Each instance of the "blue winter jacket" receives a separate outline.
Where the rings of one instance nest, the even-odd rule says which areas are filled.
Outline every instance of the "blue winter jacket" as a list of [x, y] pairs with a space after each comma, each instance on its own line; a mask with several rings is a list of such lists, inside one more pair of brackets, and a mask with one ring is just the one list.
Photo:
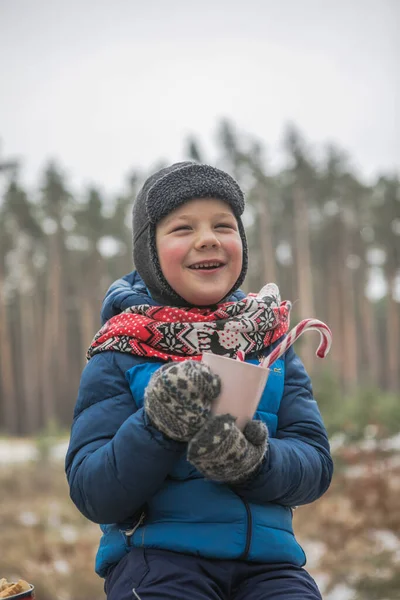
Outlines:
[[[82, 375], [66, 461], [66, 471], [72, 499], [80, 511], [89, 519], [100, 524], [103, 533], [96, 561], [96, 570], [102, 577], [128, 551], [130, 545], [160, 548], [212, 558], [239, 559], [272, 563], [286, 562], [301, 566], [305, 563], [305, 554], [293, 535], [291, 507], [312, 502], [326, 492], [331, 480], [333, 468], [327, 436], [318, 407], [313, 397], [309, 378], [299, 358], [290, 348], [284, 357], [274, 364], [255, 417], [264, 421], [269, 429], [269, 444], [264, 461], [258, 471], [242, 485], [230, 486], [206, 480], [185, 458], [186, 444], [168, 439], [150, 424], [143, 408], [144, 390], [153, 372], [162, 365], [159, 361], [111, 351], [96, 354], [87, 364]], [[103, 322], [130, 306], [137, 304], [154, 304], [137, 272], [133, 272], [113, 284], [108, 291], [102, 307]], [[236, 292], [230, 300], [243, 298], [243, 292]]]

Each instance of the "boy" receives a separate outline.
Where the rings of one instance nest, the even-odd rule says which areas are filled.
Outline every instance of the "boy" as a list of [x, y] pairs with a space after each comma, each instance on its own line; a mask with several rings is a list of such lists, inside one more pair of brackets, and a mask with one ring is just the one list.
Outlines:
[[329, 486], [333, 470], [327, 435], [304, 367], [291, 348], [274, 364], [254, 419], [241, 433], [231, 415], [213, 416], [210, 409], [221, 390], [221, 382], [201, 360], [202, 352], [209, 351], [235, 358], [239, 350], [254, 364], [271, 351], [288, 327], [290, 303], [281, 302], [275, 285], [266, 298], [245, 297], [239, 288], [247, 272], [247, 242], [241, 218], [244, 208], [243, 194], [237, 183], [226, 173], [206, 165], [179, 162], [154, 174], [145, 183], [133, 207], [134, 260], [137, 271], [114, 283], [107, 293], [102, 310], [103, 324], [88, 352], [89, 361], [82, 375], [66, 465], [72, 500], [86, 517], [102, 525], [103, 534], [96, 560], [96, 571], [105, 578], [105, 589], [109, 600], [144, 599], [241, 600], [313, 600], [321, 598], [315, 582], [303, 568], [305, 557], [292, 532], [292, 507], [319, 499]]

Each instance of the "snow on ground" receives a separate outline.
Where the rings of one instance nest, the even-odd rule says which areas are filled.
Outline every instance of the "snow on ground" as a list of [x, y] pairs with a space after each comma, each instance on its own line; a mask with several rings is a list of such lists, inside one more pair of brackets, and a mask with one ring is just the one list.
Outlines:
[[308, 540], [302, 540], [301, 544], [307, 556], [307, 562], [306, 569], [313, 573], [313, 576], [320, 590], [324, 600], [353, 600], [354, 595], [351, 589], [345, 585], [336, 586], [329, 594], [325, 592], [328, 581], [328, 577], [323, 573], [318, 571], [318, 563], [321, 556], [326, 550], [325, 544], [322, 542]]
[[[20, 463], [39, 459], [40, 455], [39, 445], [34, 440], [25, 438], [0, 438], [0, 465]], [[400, 450], [400, 434], [384, 440], [378, 440], [371, 438], [362, 441], [355, 445], [361, 450], [382, 450], [395, 452]], [[50, 445], [49, 451], [51, 458], [57, 461], [64, 461], [65, 456], [68, 446], [68, 439], [56, 441]], [[346, 443], [345, 436], [337, 436], [331, 439], [331, 449], [333, 453], [340, 448]], [[362, 474], [366, 468], [355, 466], [349, 468], [349, 474], [352, 475]], [[400, 462], [400, 456], [396, 455], [387, 460], [394, 462], [394, 467]]]
[[[13, 439], [0, 439], [0, 466], [24, 463], [37, 460], [40, 458], [40, 451], [38, 446], [34, 441], [26, 439]], [[56, 461], [63, 461], [68, 447], [68, 440], [63, 440], [57, 442], [49, 448], [49, 453], [51, 458]]]

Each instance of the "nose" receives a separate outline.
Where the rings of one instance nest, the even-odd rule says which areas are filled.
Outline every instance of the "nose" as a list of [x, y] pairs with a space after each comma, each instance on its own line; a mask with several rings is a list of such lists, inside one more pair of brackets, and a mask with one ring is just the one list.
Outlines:
[[221, 244], [220, 241], [213, 230], [209, 228], [199, 231], [195, 243], [196, 248], [199, 249], [215, 248], [220, 247]]

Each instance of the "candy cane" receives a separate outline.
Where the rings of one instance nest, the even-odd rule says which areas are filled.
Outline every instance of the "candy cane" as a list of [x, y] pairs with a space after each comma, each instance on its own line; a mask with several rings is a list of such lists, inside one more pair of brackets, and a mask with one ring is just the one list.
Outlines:
[[261, 362], [261, 366], [267, 368], [285, 353], [290, 346], [307, 330], [314, 330], [319, 331], [321, 339], [316, 354], [318, 357], [323, 358], [327, 355], [330, 349], [332, 341], [332, 333], [328, 326], [324, 323], [316, 319], [307, 319], [303, 320], [289, 332], [286, 338]]
[[244, 362], [245, 360], [245, 354], [243, 350], [238, 350], [237, 353], [236, 360], [241, 361], [239, 362]]

